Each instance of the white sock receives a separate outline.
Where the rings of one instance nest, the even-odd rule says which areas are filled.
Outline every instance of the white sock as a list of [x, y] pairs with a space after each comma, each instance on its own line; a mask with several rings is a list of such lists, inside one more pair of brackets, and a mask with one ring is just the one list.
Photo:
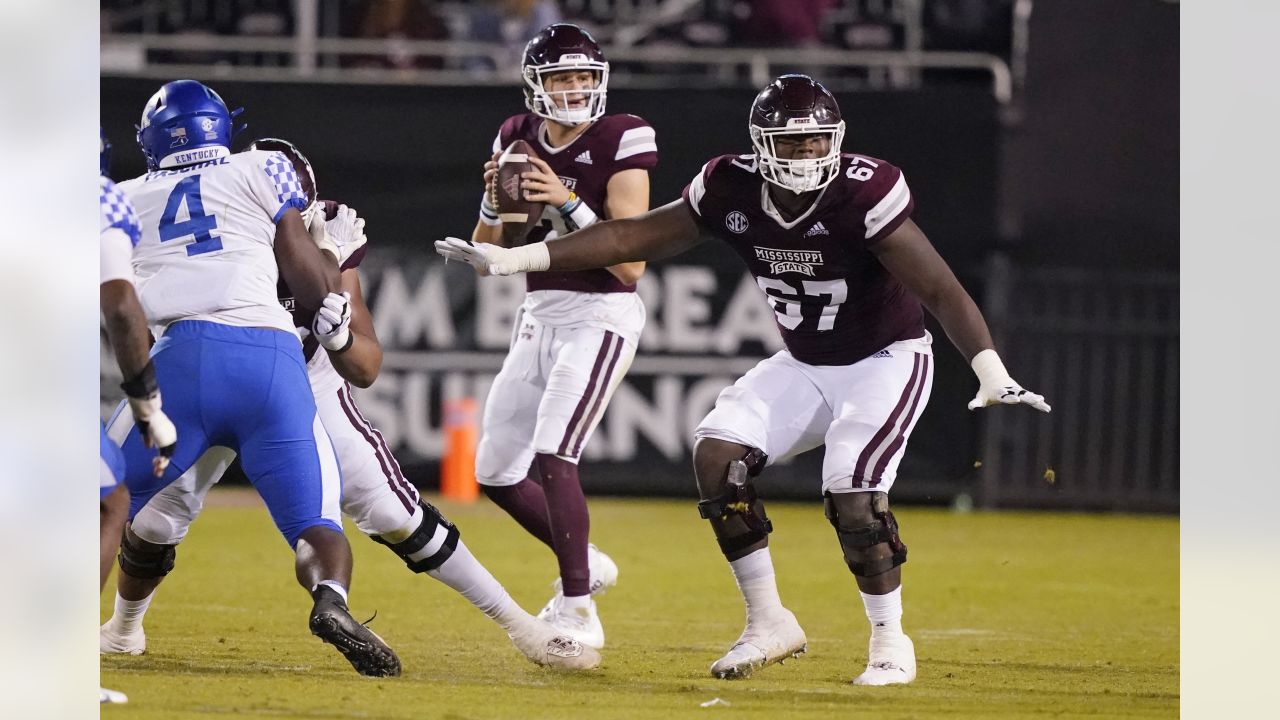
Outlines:
[[590, 607], [591, 601], [591, 594], [579, 596], [563, 596], [560, 606], [570, 610], [577, 609], [586, 609]]
[[348, 601], [348, 591], [341, 583], [335, 580], [323, 580], [311, 589], [313, 593], [319, 586], [323, 585], [332, 589], [340, 595], [345, 605]]
[[883, 595], [872, 595], [860, 592], [863, 601], [867, 616], [870, 622], [873, 635], [890, 634], [902, 634], [901, 618], [903, 613], [901, 595], [901, 584], [892, 591]]
[[534, 619], [516, 603], [505, 589], [492, 575], [470, 552], [460, 539], [451, 556], [435, 570], [428, 571], [429, 575], [455, 590], [481, 611], [509, 632], [519, 625]]
[[123, 634], [130, 634], [141, 630], [144, 616], [154, 595], [154, 590], [150, 595], [140, 600], [132, 601], [126, 600], [117, 592], [115, 596], [113, 616], [109, 622], [113, 624], [116, 630]]
[[731, 561], [730, 565], [746, 604], [748, 623], [754, 616], [767, 615], [775, 611], [783, 609], [776, 585], [776, 580], [769, 549], [765, 547], [737, 560]]

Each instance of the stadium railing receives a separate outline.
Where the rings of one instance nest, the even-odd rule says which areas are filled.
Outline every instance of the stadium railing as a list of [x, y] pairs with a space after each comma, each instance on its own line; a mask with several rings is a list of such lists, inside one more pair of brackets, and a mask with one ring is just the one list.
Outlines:
[[[442, 85], [509, 85], [517, 83], [509, 68], [512, 53], [507, 45], [453, 40], [393, 40], [319, 37], [301, 32], [293, 37], [264, 37], [181, 34], [110, 34], [102, 38], [101, 65], [103, 74], [163, 78], [186, 75], [254, 81], [297, 81]], [[611, 47], [606, 50], [615, 69], [610, 81], [621, 87], [763, 87], [779, 72], [799, 68], [887, 71], [880, 83], [884, 89], [910, 89], [919, 83], [916, 75], [894, 71], [928, 69], [977, 72], [989, 76], [990, 91], [1001, 104], [1009, 104], [1014, 98], [1014, 75], [1005, 59], [988, 53], [940, 51], [856, 51], [825, 48], [751, 48]], [[443, 59], [443, 69], [403, 69], [372, 67], [349, 67], [323, 62], [327, 58], [387, 55], [391, 52]], [[236, 63], [218, 59], [237, 54], [280, 54], [287, 62], [273, 68]], [[205, 55], [198, 63], [156, 59], [157, 51], [189, 55]], [[838, 92], [851, 82], [838, 76], [828, 82]], [[469, 61], [490, 62], [495, 68], [466, 68]], [[856, 79], [858, 87], [866, 87], [866, 79]]]

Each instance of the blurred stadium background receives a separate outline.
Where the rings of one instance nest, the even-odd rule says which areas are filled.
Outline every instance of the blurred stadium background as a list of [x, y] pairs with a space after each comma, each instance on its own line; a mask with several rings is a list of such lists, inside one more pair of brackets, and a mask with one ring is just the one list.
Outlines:
[[[563, 18], [586, 25], [602, 42], [612, 66], [609, 111], [642, 114], [657, 130], [661, 161], [652, 175], [652, 204], [670, 202], [708, 157], [749, 150], [745, 114], [756, 91], [781, 71], [807, 71], [836, 91], [849, 126], [844, 148], [889, 159], [903, 168], [917, 197], [916, 218], [982, 306], [1014, 376], [1050, 399], [1054, 413], [966, 411], [975, 380], [935, 324], [937, 376], [931, 405], [917, 429], [894, 492], [897, 503], [1177, 512], [1179, 492], [1178, 5], [1164, 0], [535, 0], [102, 0], [101, 122], [116, 148], [112, 176], [119, 180], [144, 171], [131, 137], [142, 106], [161, 82], [189, 76], [213, 85], [250, 125], [239, 146], [258, 136], [295, 140], [315, 164], [322, 196], [355, 205], [368, 219], [372, 251], [363, 269], [365, 286], [387, 356], [381, 378], [359, 400], [420, 488], [435, 489], [443, 446], [441, 402], [448, 397], [483, 397], [503, 358], [523, 282], [475, 281], [468, 267], [445, 266], [429, 247], [434, 238], [471, 232], [481, 189], [480, 169], [500, 120], [523, 110], [517, 63], [524, 41], [546, 23]], [[771, 313], [730, 252], [710, 244], [651, 268], [640, 286], [651, 314], [638, 357], [586, 455], [584, 480], [591, 495], [692, 496], [690, 432], [726, 384], [780, 345]], [[813, 452], [769, 473], [760, 488], [765, 497], [815, 498], [821, 457]], [[102, 403], [108, 412], [118, 380], [103, 344]]]

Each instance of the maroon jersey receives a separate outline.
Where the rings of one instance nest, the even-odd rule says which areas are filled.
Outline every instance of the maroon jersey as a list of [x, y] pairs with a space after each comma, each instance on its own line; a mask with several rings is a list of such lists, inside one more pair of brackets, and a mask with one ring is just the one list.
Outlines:
[[900, 169], [882, 160], [845, 152], [836, 180], [824, 188], [808, 211], [788, 223], [774, 207], [762, 176], [757, 171], [754, 155], [727, 155], [712, 159], [683, 191], [684, 198], [693, 210], [705, 232], [727, 242], [745, 263], [771, 302], [784, 343], [795, 359], [814, 365], [848, 365], [867, 357], [896, 341], [924, 336], [922, 306], [880, 263], [869, 248], [899, 227], [913, 211], [914, 202]]
[[[537, 155], [551, 167], [568, 189], [574, 192], [601, 220], [606, 219], [605, 206], [607, 183], [614, 173], [633, 168], [649, 170], [658, 163], [654, 129], [645, 121], [633, 114], [604, 115], [569, 144], [559, 148], [549, 147], [543, 119], [531, 113], [509, 117], [502, 125], [492, 148], [497, 153], [519, 138], [531, 144]], [[526, 277], [527, 290], [562, 290], [597, 293], [634, 292], [636, 286], [624, 284], [605, 268], [580, 271], [558, 271], [529, 273]], [[527, 235], [527, 242], [545, 241], [567, 233], [568, 229], [555, 209], [547, 207], [539, 224]]]
[[[314, 316], [314, 312], [309, 312], [297, 306], [293, 293], [284, 280], [279, 278], [277, 288], [278, 298], [283, 307], [292, 315], [295, 327], [299, 329], [302, 338], [304, 358], [309, 364], [320, 344], [311, 333], [310, 329]], [[342, 265], [340, 269], [344, 271], [358, 267], [364, 258], [368, 243], [355, 251]], [[331, 219], [337, 214], [338, 202], [323, 199], [325, 220]]]

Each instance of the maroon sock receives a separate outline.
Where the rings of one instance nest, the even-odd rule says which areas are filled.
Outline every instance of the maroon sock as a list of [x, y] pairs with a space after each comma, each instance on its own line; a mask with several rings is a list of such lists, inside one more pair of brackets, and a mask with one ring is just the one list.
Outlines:
[[548, 504], [542, 486], [531, 477], [509, 486], [482, 486], [486, 495], [496, 504], [507, 512], [528, 532], [554, 550], [551, 525], [548, 513]]
[[589, 518], [585, 497], [579, 480], [578, 469], [575, 464], [548, 454], [537, 454], [534, 463], [541, 476], [552, 533], [552, 545], [558, 560], [564, 596], [584, 596], [589, 594], [588, 546]]

